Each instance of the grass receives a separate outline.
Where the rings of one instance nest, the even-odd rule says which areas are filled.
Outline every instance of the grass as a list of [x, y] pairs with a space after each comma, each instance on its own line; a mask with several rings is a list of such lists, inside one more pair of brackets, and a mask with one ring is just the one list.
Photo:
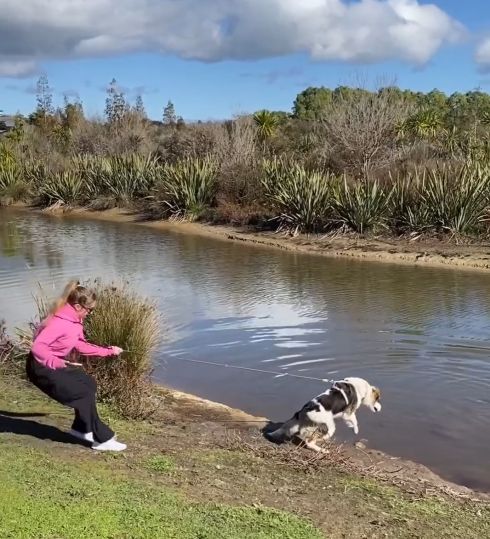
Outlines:
[[151, 457], [146, 461], [145, 465], [147, 469], [160, 473], [168, 473], [175, 469], [175, 463], [171, 458], [164, 455], [156, 455]]
[[180, 539], [200, 538], [205, 539], [231, 538], [270, 539], [287, 537], [301, 539], [315, 539], [323, 536], [304, 520], [282, 512], [266, 508], [232, 507], [220, 504], [192, 503], [168, 489], [162, 489], [142, 481], [130, 480], [113, 473], [102, 463], [91, 462], [90, 466], [73, 462], [66, 463], [43, 452], [23, 447], [14, 447], [3, 443], [0, 459], [0, 473], [2, 477], [2, 488], [0, 492], [0, 537], [48, 539], [59, 537], [66, 539], [90, 538], [105, 539], [114, 538], [127, 539], [162, 537]]
[[[11, 378], [0, 380], [0, 409], [12, 412], [14, 424], [22, 428], [13, 428], [4, 412], [0, 412], [0, 475], [2, 482], [0, 493], [0, 537], [19, 539], [77, 538], [130, 539], [163, 537], [173, 539], [219, 538], [288, 539], [359, 537], [478, 539], [490, 534], [490, 511], [487, 505], [466, 503], [442, 497], [427, 497], [420, 493], [411, 494], [374, 480], [339, 471], [327, 464], [311, 471], [279, 463], [275, 458], [278, 448], [266, 446], [270, 456], [259, 456], [245, 447], [240, 450], [225, 449], [219, 442], [219, 423], [210, 429], [209, 424], [189, 423], [167, 409], [166, 421], [153, 422], [117, 420], [110, 421], [122, 439], [129, 443], [129, 451], [120, 455], [96, 455], [82, 446], [53, 442], [47, 434], [29, 435], [36, 424], [52, 429], [52, 424], [64, 430], [70, 426], [71, 412], [48, 400], [33, 388]], [[22, 415], [40, 413], [48, 416], [15, 418], [16, 413]], [[105, 420], [110, 410], [103, 406], [100, 412]]]

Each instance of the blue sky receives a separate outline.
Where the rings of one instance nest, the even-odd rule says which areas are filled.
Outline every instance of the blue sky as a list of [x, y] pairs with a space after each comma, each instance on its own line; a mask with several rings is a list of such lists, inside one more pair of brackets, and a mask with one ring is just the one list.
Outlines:
[[[62, 102], [64, 93], [80, 96], [86, 111], [91, 115], [103, 112], [106, 86], [114, 76], [131, 100], [141, 92], [150, 117], [159, 119], [167, 100], [172, 99], [179, 115], [191, 120], [219, 119], [260, 109], [290, 110], [296, 94], [308, 86], [352, 84], [361, 79], [372, 85], [378, 80], [394, 81], [403, 88], [426, 91], [436, 87], [449, 93], [479, 88], [490, 92], [490, 73], [484, 73], [490, 65], [490, 40], [487, 52], [482, 44], [490, 35], [490, 2], [486, 0], [436, 0], [429, 2], [410, 0], [302, 0], [312, 9], [295, 8], [295, 0], [181, 0], [180, 4], [166, 0], [100, 0], [99, 5], [114, 5], [114, 21], [105, 13], [92, 7], [94, 0], [71, 1], [26, 0], [21, 14], [18, 1], [0, 0], [0, 37], [3, 25], [8, 25], [7, 39], [0, 38], [0, 108], [9, 113], [33, 111], [35, 104], [35, 83], [41, 72], [47, 73], [57, 104]], [[415, 5], [417, 22], [423, 27], [413, 29], [407, 40], [400, 44], [387, 29]], [[352, 44], [367, 27], [371, 36], [357, 44]], [[421, 10], [429, 4], [439, 7], [438, 12]], [[475, 60], [475, 52], [480, 46], [479, 65]], [[50, 4], [59, 4], [55, 12]]]

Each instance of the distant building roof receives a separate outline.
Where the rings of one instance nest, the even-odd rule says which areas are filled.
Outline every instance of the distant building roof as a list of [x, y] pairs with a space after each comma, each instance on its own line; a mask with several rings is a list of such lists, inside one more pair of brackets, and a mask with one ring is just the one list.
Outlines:
[[10, 115], [0, 115], [0, 133], [7, 131], [14, 128], [15, 126], [15, 117]]

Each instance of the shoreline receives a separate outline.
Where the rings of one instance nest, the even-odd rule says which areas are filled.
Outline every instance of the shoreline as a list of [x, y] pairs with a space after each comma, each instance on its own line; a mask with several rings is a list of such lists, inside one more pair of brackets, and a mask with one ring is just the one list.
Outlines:
[[32, 212], [59, 218], [83, 219], [130, 224], [157, 230], [188, 234], [236, 243], [245, 243], [251, 246], [280, 250], [290, 252], [348, 260], [385, 263], [403, 265], [477, 271], [490, 271], [490, 243], [458, 244], [432, 239], [426, 239], [418, 242], [400, 238], [363, 238], [356, 235], [300, 235], [296, 237], [285, 236], [271, 231], [259, 231], [249, 227], [243, 227], [195, 222], [146, 220], [140, 213], [131, 210], [118, 208], [107, 210], [94, 210], [79, 208], [45, 210], [34, 208], [21, 204], [5, 207], [5, 211], [17, 211]]
[[[462, 264], [454, 263], [452, 258], [445, 258], [440, 255], [429, 255], [418, 257], [415, 252], [409, 254], [362, 250], [357, 239], [357, 248], [341, 251], [324, 249], [319, 241], [302, 238], [291, 239], [272, 237], [273, 233], [259, 233], [232, 227], [207, 225], [198, 223], [158, 221], [142, 221], [138, 214], [125, 210], [118, 209], [102, 211], [94, 211], [82, 209], [47, 211], [16, 205], [6, 211], [32, 212], [58, 218], [75, 218], [119, 223], [134, 224], [158, 230], [199, 235], [224, 241], [245, 242], [258, 247], [273, 248], [300, 253], [357, 260], [373, 261], [482, 271], [490, 269], [490, 246], [487, 259], [483, 253], [471, 259], [460, 255], [458, 259]], [[490, 492], [480, 491], [446, 480], [426, 466], [417, 462], [390, 455], [378, 450], [368, 448], [362, 441], [352, 445], [344, 445], [338, 446], [349, 462], [356, 468], [360, 476], [363, 470], [375, 470], [375, 479], [409, 489], [415, 488], [468, 499], [490, 502]], [[264, 417], [257, 417], [224, 404], [212, 401], [171, 388], [156, 383], [157, 392], [164, 394], [166, 399], [174, 403], [179, 410], [173, 412], [182, 415], [182, 422], [190, 421], [184, 412], [199, 408], [203, 418], [207, 421], [223, 425], [228, 429], [252, 429], [256, 432], [270, 421]], [[361, 240], [367, 245], [370, 240]], [[485, 262], [484, 267], [477, 264]], [[380, 256], [384, 253], [391, 256]], [[440, 256], [445, 262], [439, 261]]]
[[[358, 475], [373, 479], [399, 487], [403, 490], [412, 491], [416, 490], [435, 495], [447, 495], [477, 502], [490, 503], [490, 492], [480, 491], [455, 483], [444, 478], [426, 466], [418, 462], [391, 455], [379, 450], [368, 447], [362, 439], [352, 444], [343, 444], [333, 441], [329, 452], [341, 451], [346, 469], [353, 468]], [[157, 390], [163, 392], [170, 401], [178, 410], [184, 420], [188, 417], [188, 412], [201, 409], [201, 413], [196, 414], [200, 420], [204, 420], [225, 425], [227, 429], [240, 431], [247, 430], [257, 433], [269, 423], [269, 418], [254, 416], [242, 410], [175, 389], [156, 384]], [[314, 458], [316, 454], [304, 448], [305, 461], [309, 458]], [[270, 442], [265, 442], [273, 448], [277, 447]]]

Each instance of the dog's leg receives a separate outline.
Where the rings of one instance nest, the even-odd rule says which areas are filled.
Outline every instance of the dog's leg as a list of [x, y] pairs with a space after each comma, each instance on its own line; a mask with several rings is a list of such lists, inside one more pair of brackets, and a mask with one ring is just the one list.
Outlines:
[[353, 413], [349, 415], [344, 415], [343, 420], [344, 418], [344, 421], [348, 427], [353, 429], [356, 436], [359, 432], [358, 422], [355, 413]]
[[318, 440], [315, 438], [310, 441], [306, 440], [303, 440], [305, 444], [306, 447], [316, 452], [321, 453], [328, 453], [329, 451], [317, 445], [316, 441]]
[[324, 440], [328, 440], [332, 438], [336, 430], [335, 420], [331, 414], [328, 414], [325, 418], [325, 424], [327, 428], [327, 432], [323, 437]]

